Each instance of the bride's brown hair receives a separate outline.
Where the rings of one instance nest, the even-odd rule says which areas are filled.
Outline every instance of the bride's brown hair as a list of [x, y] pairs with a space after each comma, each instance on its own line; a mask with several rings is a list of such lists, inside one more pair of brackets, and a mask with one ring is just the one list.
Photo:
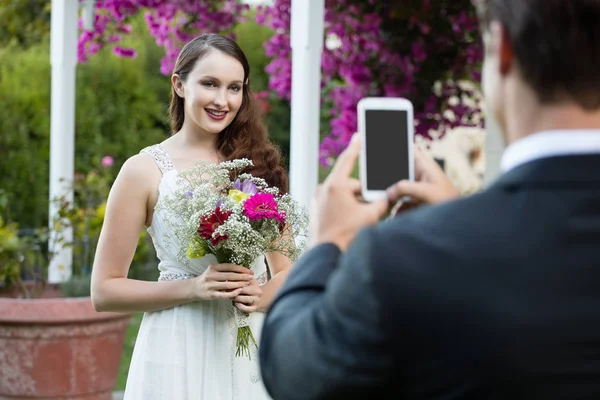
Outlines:
[[[239, 61], [243, 67], [244, 73], [244, 83], [241, 107], [233, 120], [223, 131], [218, 134], [217, 150], [229, 160], [244, 158], [252, 160], [254, 167], [245, 171], [266, 180], [269, 185], [275, 186], [284, 192], [288, 192], [288, 174], [281, 164], [281, 151], [270, 141], [266, 126], [262, 120], [262, 114], [252, 93], [249, 84], [250, 67], [247, 58], [239, 46], [232, 39], [216, 34], [203, 34], [187, 43], [179, 53], [173, 73], [178, 75], [182, 81], [185, 81], [197, 62], [208, 55], [210, 51], [217, 50]], [[185, 116], [184, 111], [184, 99], [178, 96], [172, 86], [171, 93], [171, 101], [169, 111], [172, 134], [179, 132], [183, 125]]]

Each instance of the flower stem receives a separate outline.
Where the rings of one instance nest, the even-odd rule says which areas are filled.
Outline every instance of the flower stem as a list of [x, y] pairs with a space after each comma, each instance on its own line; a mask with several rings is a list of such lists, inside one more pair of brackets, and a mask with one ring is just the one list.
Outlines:
[[236, 356], [247, 355], [250, 360], [251, 358], [251, 353], [250, 348], [251, 342], [257, 348], [257, 343], [255, 338], [249, 325], [244, 327], [238, 328], [237, 339], [237, 345]]

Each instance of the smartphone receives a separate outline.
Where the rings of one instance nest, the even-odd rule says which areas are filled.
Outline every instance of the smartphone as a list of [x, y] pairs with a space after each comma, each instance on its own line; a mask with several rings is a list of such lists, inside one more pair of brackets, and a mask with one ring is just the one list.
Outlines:
[[374, 97], [366, 97], [359, 101], [357, 107], [358, 130], [361, 138], [361, 151], [359, 161], [359, 174], [361, 185], [361, 193], [364, 200], [369, 202], [378, 200], [386, 197], [386, 189], [393, 184], [401, 180], [414, 180], [414, 156], [413, 152], [414, 132], [413, 105], [409, 100], [404, 98]]

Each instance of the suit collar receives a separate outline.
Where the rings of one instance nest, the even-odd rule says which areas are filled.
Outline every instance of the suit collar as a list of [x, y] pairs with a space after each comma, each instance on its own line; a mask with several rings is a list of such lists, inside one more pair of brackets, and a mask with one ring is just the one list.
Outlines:
[[518, 140], [510, 145], [504, 152], [501, 162], [501, 171], [507, 172], [519, 166], [528, 162], [544, 158], [551, 157], [574, 155], [595, 154], [600, 155], [600, 129], [593, 130], [552, 130], [535, 133]]
[[549, 157], [524, 163], [514, 168], [500, 176], [492, 186], [493, 187], [498, 186], [502, 187], [511, 186], [541, 186], [554, 185], [558, 184], [568, 186], [579, 185], [592, 186], [600, 186], [600, 154], [576, 155]]

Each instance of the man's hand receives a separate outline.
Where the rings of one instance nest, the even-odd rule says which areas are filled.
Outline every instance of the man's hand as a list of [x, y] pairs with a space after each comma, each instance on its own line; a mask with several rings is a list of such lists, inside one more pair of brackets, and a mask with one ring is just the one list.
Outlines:
[[429, 156], [414, 146], [415, 162], [415, 181], [403, 180], [388, 188], [387, 193], [390, 201], [394, 202], [404, 196], [410, 196], [415, 203], [426, 203], [435, 204], [451, 200], [460, 197], [460, 193], [437, 163]]
[[311, 244], [334, 243], [344, 252], [361, 228], [377, 223], [388, 209], [389, 202], [385, 199], [370, 203], [365, 203], [359, 198], [360, 192], [360, 182], [350, 177], [356, 163], [361, 145], [359, 137], [355, 135], [346, 150], [340, 155], [328, 177], [318, 191], [313, 202], [313, 209], [311, 215]]

